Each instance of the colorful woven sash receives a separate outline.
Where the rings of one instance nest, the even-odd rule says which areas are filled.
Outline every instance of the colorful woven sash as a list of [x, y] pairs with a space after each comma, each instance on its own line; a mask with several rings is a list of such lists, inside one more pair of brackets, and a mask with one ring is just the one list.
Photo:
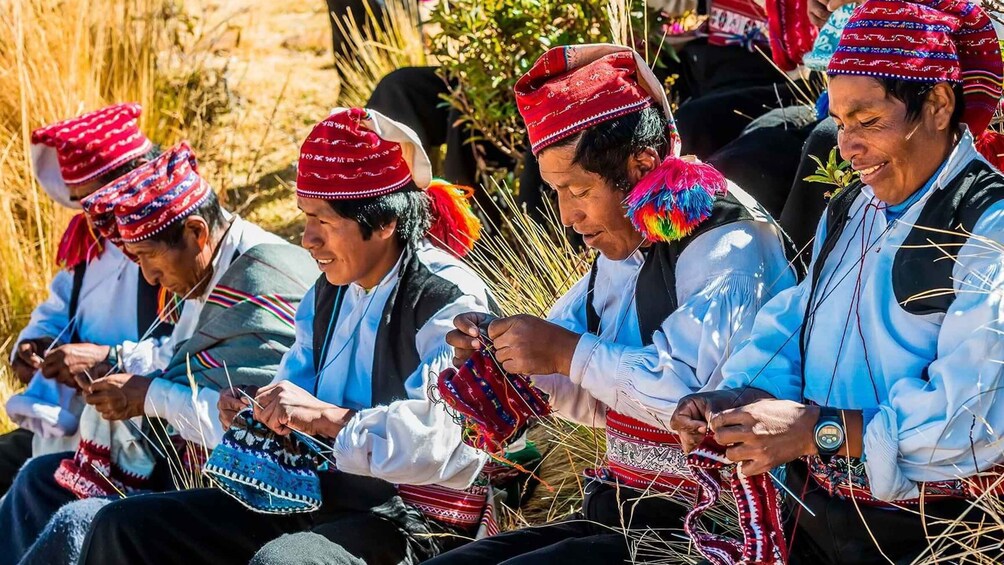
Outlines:
[[[863, 461], [857, 458], [833, 457], [827, 463], [817, 456], [810, 456], [806, 460], [810, 476], [820, 486], [828, 492], [830, 496], [852, 499], [866, 506], [885, 508], [897, 508], [905, 506], [919, 506], [921, 498], [906, 499], [889, 502], [877, 499], [872, 494]], [[999, 481], [1004, 471], [1004, 465], [997, 465], [987, 471], [965, 479], [954, 479], [939, 481], [929, 481], [920, 483], [924, 501], [930, 502], [943, 499], [974, 499], [988, 491], [994, 496], [1004, 496], [1004, 481]]]
[[439, 395], [453, 413], [456, 421], [464, 428], [464, 441], [473, 447], [495, 454], [521, 435], [530, 423], [551, 413], [547, 395], [532, 385], [526, 377], [505, 372], [492, 356], [492, 349], [489, 343], [482, 350], [475, 352], [459, 370], [449, 368], [440, 373], [437, 382], [437, 390]]
[[252, 411], [248, 409], [240, 412], [206, 463], [204, 470], [221, 489], [254, 511], [272, 514], [290, 514], [316, 511], [321, 505], [320, 480], [316, 472], [322, 461], [313, 448], [292, 434], [284, 437], [278, 435], [253, 418]]
[[[684, 529], [702, 555], [714, 565], [767, 565], [784, 564], [788, 560], [781, 517], [779, 494], [769, 475], [765, 474], [750, 477], [741, 474], [733, 463], [726, 458], [724, 448], [715, 441], [710, 433], [701, 444], [686, 457], [698, 486], [696, 504], [684, 519]], [[727, 474], [729, 484], [736, 501], [744, 542], [709, 533], [700, 526], [698, 520], [700, 516], [717, 502], [720, 495], [723, 474]]]
[[674, 493], [681, 489], [692, 491], [696, 489], [693, 476], [689, 469], [677, 435], [667, 430], [658, 429], [614, 411], [608, 411], [606, 417], [607, 463], [605, 468], [586, 471], [587, 476], [605, 480], [609, 479], [636, 490], [651, 490], [662, 493]]
[[472, 529], [480, 523], [487, 504], [489, 485], [475, 485], [464, 490], [453, 489], [437, 485], [397, 485], [398, 492], [403, 501], [418, 509], [428, 518], [447, 525], [467, 530]]

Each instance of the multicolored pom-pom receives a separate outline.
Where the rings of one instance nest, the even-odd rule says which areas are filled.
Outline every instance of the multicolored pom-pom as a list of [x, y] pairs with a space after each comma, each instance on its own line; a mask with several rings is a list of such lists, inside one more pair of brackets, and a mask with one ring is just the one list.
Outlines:
[[727, 181], [721, 173], [708, 164], [697, 162], [692, 163], [676, 157], [667, 157], [659, 166], [650, 172], [633, 188], [626, 201], [628, 207], [627, 216], [635, 227], [649, 242], [670, 242], [687, 236], [703, 221], [710, 216], [716, 198], [727, 193]]
[[433, 223], [429, 231], [429, 236], [437, 246], [441, 247], [461, 257], [465, 256], [480, 236], [481, 224], [471, 209], [470, 200], [473, 190], [467, 187], [457, 186], [440, 179], [433, 179], [426, 191], [430, 198]]

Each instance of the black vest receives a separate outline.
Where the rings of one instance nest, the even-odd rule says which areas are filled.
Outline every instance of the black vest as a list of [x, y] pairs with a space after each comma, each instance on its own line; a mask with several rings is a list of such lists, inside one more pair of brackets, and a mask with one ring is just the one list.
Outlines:
[[[944, 254], [955, 255], [968, 239], [966, 235], [990, 206], [1004, 199], [1004, 176], [981, 160], [975, 159], [945, 187], [934, 189], [921, 211], [913, 229], [907, 236], [894, 257], [891, 278], [897, 301], [906, 312], [917, 315], [947, 312], [955, 298], [953, 288], [952, 271], [956, 263]], [[817, 286], [824, 265], [850, 220], [851, 207], [862, 191], [862, 184], [858, 182], [846, 188], [831, 199], [826, 211], [826, 233], [811, 273], [809, 298], [803, 318], [800, 340], [801, 355], [804, 359], [809, 336], [810, 317], [815, 308]], [[923, 293], [929, 293], [922, 298], [910, 299]], [[940, 233], [930, 229], [950, 231], [954, 233]]]
[[[635, 303], [643, 345], [652, 345], [654, 333], [660, 329], [663, 323], [678, 307], [676, 288], [676, 264], [684, 249], [699, 236], [712, 229], [739, 221], [754, 219], [749, 210], [730, 194], [715, 200], [711, 216], [703, 222], [689, 236], [670, 242], [661, 242], [642, 249], [644, 262], [635, 287], [636, 298]], [[592, 300], [599, 263], [594, 260], [589, 277], [586, 299], [587, 332], [598, 336], [601, 329], [601, 320], [593, 305]]]
[[[137, 339], [142, 338], [153, 324], [157, 321], [158, 311], [158, 297], [160, 286], [150, 285], [140, 271], [138, 275], [136, 306], [136, 315]], [[76, 266], [73, 270], [73, 278], [68, 309], [68, 319], [74, 322], [69, 343], [78, 343], [82, 341], [79, 334], [79, 320], [74, 321], [79, 305], [82, 286], [87, 267], [86, 261]], [[174, 326], [170, 323], [160, 323], [148, 337], [158, 338], [170, 335]]]
[[[398, 280], [386, 302], [377, 331], [372, 370], [372, 405], [383, 405], [406, 398], [405, 380], [417, 369], [421, 361], [415, 341], [418, 331], [440, 310], [458, 299], [464, 294], [456, 284], [433, 273], [419, 259], [413, 249], [408, 248], [404, 252]], [[330, 336], [325, 336], [333, 318], [338, 319], [345, 287], [332, 286], [322, 274], [315, 284], [315, 314], [313, 322], [313, 344], [315, 373], [320, 369], [330, 347]], [[315, 374], [315, 396], [321, 375]]]

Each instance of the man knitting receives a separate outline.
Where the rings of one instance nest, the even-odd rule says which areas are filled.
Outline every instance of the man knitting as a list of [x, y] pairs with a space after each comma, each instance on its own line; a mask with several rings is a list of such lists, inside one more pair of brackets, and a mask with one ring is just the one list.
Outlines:
[[[454, 256], [472, 246], [478, 226], [457, 187], [432, 179], [430, 163], [413, 131], [369, 109], [339, 109], [315, 126], [301, 147], [297, 181], [297, 204], [307, 217], [302, 242], [324, 273], [304, 298], [296, 315], [296, 340], [271, 384], [256, 390], [227, 392], [219, 400], [221, 417], [234, 427], [207, 466], [223, 487], [149, 496], [117, 502], [100, 511], [93, 523], [80, 563], [300, 563], [304, 562], [389, 564], [416, 563], [433, 556], [461, 536], [473, 536], [487, 499], [484, 485], [462, 491], [479, 475], [485, 456], [462, 443], [460, 427], [428, 397], [429, 378], [450, 365], [454, 350], [443, 341], [455, 315], [468, 310], [488, 312], [490, 300], [484, 283]], [[302, 461], [302, 452], [274, 454], [276, 446], [288, 444], [289, 437], [321, 446], [325, 469], [296, 467], [297, 475], [261, 472], [268, 462]], [[142, 533], [158, 531], [152, 539]]]
[[[909, 563], [926, 551], [930, 538], [945, 531], [940, 519], [978, 521], [984, 516], [969, 503], [997, 479], [1004, 408], [997, 398], [1004, 372], [1004, 313], [1001, 290], [1004, 286], [1004, 177], [977, 153], [974, 142], [986, 129], [1001, 99], [1002, 55], [989, 18], [978, 6], [962, 0], [927, 1], [871, 0], [856, 8], [828, 65], [830, 112], [837, 126], [839, 151], [860, 177], [832, 199], [817, 230], [809, 278], [776, 297], [758, 315], [749, 342], [726, 363], [720, 391], [702, 393], [682, 400], [672, 425], [691, 446], [709, 432], [750, 475], [786, 464], [788, 485], [815, 515], [793, 508], [793, 559], [816, 563]], [[956, 540], [967, 551], [990, 547], [980, 558], [1000, 562], [999, 535], [990, 533], [971, 540]]]
[[[139, 268], [115, 246], [96, 234], [83, 213], [73, 217], [61, 240], [56, 259], [61, 269], [51, 282], [49, 297], [33, 310], [29, 323], [19, 334], [10, 359], [13, 372], [28, 389], [9, 398], [6, 407], [8, 415], [21, 428], [0, 437], [0, 497], [5, 493], [28, 457], [75, 449], [78, 440], [77, 427], [82, 405], [73, 376], [82, 371], [107, 370], [115, 360], [116, 346], [138, 358], [147, 353], [152, 362], [156, 350], [170, 350], [169, 335], [173, 326], [169, 323], [156, 325], [159, 289], [140, 276]], [[141, 110], [138, 104], [116, 104], [32, 131], [32, 164], [36, 180], [56, 203], [69, 209], [80, 209], [79, 200], [156, 156], [160, 150], [137, 129]], [[116, 316], [106, 315], [114, 309]]]
[[[591, 427], [607, 428], [607, 466], [592, 473], [583, 512], [573, 519], [486, 538], [440, 556], [431, 563], [619, 563], [633, 560], [631, 545], [644, 531], [657, 547], [661, 530], [680, 527], [685, 507], [667, 498], [693, 487], [676, 436], [667, 428], [668, 419], [680, 397], [717, 383], [722, 362], [747, 333], [755, 312], [770, 296], [794, 283], [777, 230], [752, 199], [709, 166], [683, 161], [677, 155], [679, 147], [666, 94], [643, 60], [632, 50], [607, 44], [552, 48], [515, 84], [516, 96], [543, 179], [556, 191], [562, 224], [581, 234], [586, 244], [600, 252], [589, 274], [558, 300], [547, 320], [525, 315], [493, 320], [487, 328], [497, 359], [508, 372], [533, 375], [533, 384], [549, 394], [553, 410], [561, 417]], [[466, 314], [455, 319], [457, 329], [448, 336], [461, 362], [481, 347], [480, 328], [488, 319], [482, 314]]]
[[[184, 299], [164, 314], [181, 310], [171, 338], [176, 347], [165, 369], [136, 371], [137, 365], [120, 352], [121, 363], [104, 373], [84, 373], [76, 377], [88, 405], [81, 416], [81, 441], [76, 453], [59, 453], [34, 459], [23, 468], [0, 506], [0, 525], [8, 535], [1, 541], [0, 562], [15, 563], [23, 557], [36, 562], [54, 562], [72, 559], [95, 512], [111, 496], [176, 488], [167, 468], [181, 464], [171, 449], [153, 437], [175, 435], [211, 450], [222, 435], [215, 408], [220, 390], [231, 384], [261, 385], [268, 382], [294, 340], [293, 312], [317, 271], [306, 253], [222, 208], [208, 183], [198, 174], [191, 150], [184, 142], [83, 200], [83, 204], [97, 229], [138, 263], [145, 279]], [[61, 526], [50, 536], [44, 533], [28, 556], [29, 548], [58, 509], [77, 498], [84, 498], [60, 511]]]

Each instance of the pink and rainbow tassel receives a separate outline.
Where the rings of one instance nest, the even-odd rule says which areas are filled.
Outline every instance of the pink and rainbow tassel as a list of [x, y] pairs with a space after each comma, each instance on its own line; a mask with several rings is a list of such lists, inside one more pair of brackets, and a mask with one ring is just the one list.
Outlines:
[[670, 242], [687, 236], [703, 221], [710, 217], [715, 199], [727, 192], [727, 182], [723, 175], [712, 166], [702, 163], [692, 163], [676, 157], [666, 157], [659, 166], [647, 174], [631, 191], [626, 201], [628, 207], [627, 216], [635, 227], [649, 242]]

